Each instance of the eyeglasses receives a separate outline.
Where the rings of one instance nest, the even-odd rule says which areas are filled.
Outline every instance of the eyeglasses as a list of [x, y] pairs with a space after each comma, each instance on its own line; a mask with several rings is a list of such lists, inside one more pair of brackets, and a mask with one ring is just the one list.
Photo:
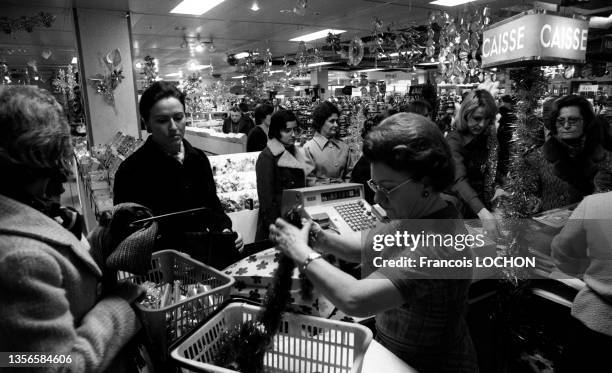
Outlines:
[[391, 189], [390, 190], [382, 186], [376, 181], [373, 179], [368, 179], [367, 183], [371, 190], [375, 192], [375, 193], [379, 192], [383, 194], [388, 200], [389, 198], [391, 193], [397, 190], [404, 185], [413, 180], [409, 178], [403, 182], [396, 186]]
[[556, 121], [556, 126], [561, 127], [565, 126], [566, 121], [569, 125], [573, 126], [581, 122], [583, 118], [579, 117], [570, 117], [566, 118], [558, 117]]
[[290, 129], [286, 129], [285, 132], [290, 133], [291, 133], [296, 136], [300, 136], [302, 132], [302, 129], [299, 127], [294, 127]]

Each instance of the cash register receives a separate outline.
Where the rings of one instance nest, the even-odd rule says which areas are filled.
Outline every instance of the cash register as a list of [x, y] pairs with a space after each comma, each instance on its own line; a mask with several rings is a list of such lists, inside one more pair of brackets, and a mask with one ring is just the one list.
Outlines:
[[316, 222], [324, 229], [332, 230], [343, 236], [360, 236], [362, 232], [374, 227], [383, 218], [364, 199], [363, 185], [356, 183], [346, 183], [342, 184], [334, 184], [303, 188], [285, 190], [283, 194], [281, 211], [283, 215], [293, 207], [302, 206], [304, 217], [311, 219]]

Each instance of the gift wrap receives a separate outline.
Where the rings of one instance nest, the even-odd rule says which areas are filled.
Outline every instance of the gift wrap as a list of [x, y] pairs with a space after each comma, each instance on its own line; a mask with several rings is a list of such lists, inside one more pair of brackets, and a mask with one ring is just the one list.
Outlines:
[[[268, 290], [272, 284], [274, 273], [277, 269], [280, 253], [275, 248], [271, 248], [247, 257], [227, 267], [223, 272], [235, 278], [235, 283], [229, 295], [245, 297], [257, 302], [262, 302]], [[327, 318], [334, 312], [334, 306], [314, 289], [312, 291], [312, 300], [304, 299], [300, 293], [300, 286], [302, 275], [296, 267], [292, 277], [291, 295], [289, 311], [314, 316]]]

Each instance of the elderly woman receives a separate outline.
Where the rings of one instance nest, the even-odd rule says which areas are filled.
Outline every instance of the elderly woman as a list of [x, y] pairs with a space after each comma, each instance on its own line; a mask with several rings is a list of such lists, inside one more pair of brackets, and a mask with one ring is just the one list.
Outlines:
[[547, 127], [550, 132], [550, 136], [543, 146], [529, 155], [526, 159], [530, 175], [528, 179], [533, 180], [532, 193], [536, 201], [533, 212], [553, 209], [580, 202], [584, 196], [597, 192], [609, 190], [611, 186], [607, 176], [612, 172], [612, 154], [603, 147], [602, 140], [602, 123], [595, 120], [595, 116], [591, 105], [583, 96], [569, 95], [557, 99], [553, 104]]
[[[440, 193], [453, 182], [454, 176], [451, 154], [442, 134], [434, 123], [419, 115], [401, 113], [388, 118], [368, 134], [363, 145], [364, 154], [371, 162], [372, 179], [368, 183], [375, 192], [375, 201], [385, 209], [392, 221], [389, 225], [378, 227], [368, 234], [365, 247], [361, 248], [361, 242], [349, 242], [344, 238], [305, 221], [301, 230], [280, 219], [270, 227], [271, 235], [278, 248], [293, 259], [303, 273], [313, 282], [314, 286], [342, 311], [355, 316], [376, 315], [377, 340], [419, 372], [477, 372], [476, 358], [464, 317], [468, 291], [472, 276], [471, 268], [458, 268], [455, 273], [426, 266], [378, 267], [379, 259], [399, 259], [420, 262], [419, 258], [438, 259], [458, 259], [471, 257], [470, 253], [431, 242], [430, 246], [399, 243], [381, 248], [379, 238], [405, 231], [409, 233], [453, 234], [464, 233], [465, 229], [454, 206], [442, 199]], [[326, 261], [308, 245], [309, 235], [313, 243], [313, 247], [351, 262], [365, 258], [363, 278], [359, 280], [341, 271]], [[411, 219], [409, 224], [398, 219]]]
[[308, 175], [309, 184], [328, 184], [331, 182], [342, 182], [346, 177], [350, 176], [349, 161], [349, 149], [348, 145], [337, 139], [337, 132], [339, 113], [338, 108], [330, 102], [323, 102], [314, 109], [312, 116], [313, 122], [313, 126], [316, 131], [313, 138], [305, 143], [303, 147], [306, 157], [306, 161], [313, 171]]
[[268, 134], [269, 140], [266, 147], [260, 154], [256, 163], [257, 188], [260, 206], [256, 236], [257, 241], [266, 240], [269, 234], [268, 228], [281, 214], [281, 202], [283, 190], [287, 189], [304, 187], [306, 183], [306, 164], [304, 155], [302, 150], [294, 145], [296, 136], [299, 130], [296, 117], [291, 111], [280, 110], [272, 115]]
[[102, 297], [100, 285], [102, 272], [83, 243], [49, 216], [50, 190], [57, 190], [58, 186], [52, 184], [69, 173], [72, 154], [68, 124], [61, 107], [49, 93], [41, 89], [28, 87], [0, 88], [0, 173], [5, 176], [0, 184], [0, 298], [2, 302], [0, 309], [0, 350], [11, 352], [35, 351], [47, 354], [71, 356], [72, 362], [66, 370], [75, 372], [120, 371], [127, 360], [118, 358], [120, 351], [141, 327], [131, 304], [143, 293], [140, 287], [123, 282]]
[[491, 211], [491, 202], [504, 193], [502, 189], [496, 189], [494, 195], [490, 195], [496, 184], [500, 183], [501, 178], [497, 171], [488, 161], [492, 157], [497, 159], [497, 147], [490, 144], [496, 144], [496, 138], [494, 124], [497, 112], [497, 106], [493, 97], [487, 90], [477, 89], [467, 94], [462, 103], [456, 117], [456, 130], [449, 133], [446, 139], [451, 150], [455, 167], [455, 181], [450, 191], [459, 201], [460, 210], [464, 218], [470, 219], [477, 217], [481, 220], [484, 229], [491, 236], [496, 238], [499, 234], [498, 223]]

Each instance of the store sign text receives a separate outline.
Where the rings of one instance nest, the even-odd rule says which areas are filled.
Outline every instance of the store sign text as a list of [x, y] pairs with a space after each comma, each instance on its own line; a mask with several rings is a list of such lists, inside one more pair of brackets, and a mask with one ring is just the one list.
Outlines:
[[557, 61], [561, 59], [567, 62], [567, 60], [584, 61], [587, 47], [588, 25], [587, 21], [545, 14], [527, 14], [517, 19], [501, 22], [490, 27], [483, 33], [482, 56], [483, 68], [523, 60], [544, 60]]

